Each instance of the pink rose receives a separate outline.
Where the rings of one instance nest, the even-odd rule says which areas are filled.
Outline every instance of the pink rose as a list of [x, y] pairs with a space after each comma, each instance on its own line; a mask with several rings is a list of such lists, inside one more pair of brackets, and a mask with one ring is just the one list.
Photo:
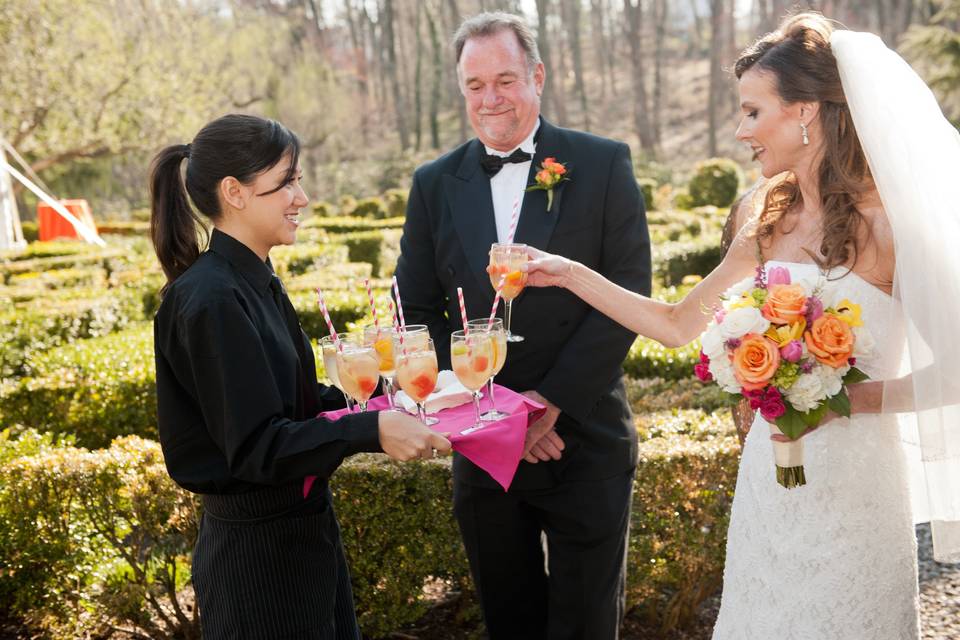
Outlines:
[[750, 390], [742, 389], [741, 393], [749, 402], [752, 410], [756, 410], [761, 407], [763, 395], [763, 389]]
[[768, 271], [767, 280], [767, 287], [780, 284], [791, 284], [791, 278], [789, 270], [784, 267], [773, 267]]
[[802, 344], [797, 340], [792, 340], [786, 345], [780, 348], [780, 352], [783, 359], [794, 364], [799, 361], [803, 354]]
[[775, 388], [771, 386], [765, 392], [760, 405], [760, 411], [763, 418], [769, 422], [773, 422], [784, 414], [786, 409], [783, 399], [779, 391]]
[[695, 375], [703, 382], [709, 382], [713, 380], [713, 376], [709, 369], [710, 358], [705, 353], [701, 352], [700, 357], [700, 362], [695, 365], [694, 368]]

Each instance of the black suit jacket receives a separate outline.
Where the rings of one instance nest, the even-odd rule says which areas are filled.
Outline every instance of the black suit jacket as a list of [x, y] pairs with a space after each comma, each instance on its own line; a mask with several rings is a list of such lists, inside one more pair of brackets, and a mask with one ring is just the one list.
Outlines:
[[[621, 364], [636, 335], [593, 309], [565, 289], [528, 287], [513, 303], [512, 331], [527, 338], [522, 343], [510, 343], [505, 366], [496, 381], [516, 391], [536, 390], [562, 410], [556, 429], [567, 445], [561, 460], [533, 465], [522, 461], [512, 486], [519, 489], [546, 488], [562, 480], [601, 479], [624, 472], [636, 465], [637, 440], [623, 385]], [[455, 289], [462, 286], [469, 318], [488, 316], [495, 295], [486, 271], [490, 245], [497, 241], [490, 182], [479, 163], [483, 145], [475, 138], [414, 172], [397, 271], [406, 322], [427, 324], [434, 339], [441, 368], [449, 368], [449, 334], [462, 328]], [[580, 262], [628, 289], [649, 295], [651, 284], [650, 245], [642, 197], [635, 179], [628, 145], [581, 132], [557, 128], [541, 118], [541, 130], [528, 181], [531, 185], [536, 171], [546, 156], [566, 164], [569, 180], [556, 187], [552, 209], [548, 212], [546, 191], [525, 193], [515, 240]], [[454, 474], [459, 480], [484, 486], [497, 486], [488, 475], [461, 456], [454, 457]]]

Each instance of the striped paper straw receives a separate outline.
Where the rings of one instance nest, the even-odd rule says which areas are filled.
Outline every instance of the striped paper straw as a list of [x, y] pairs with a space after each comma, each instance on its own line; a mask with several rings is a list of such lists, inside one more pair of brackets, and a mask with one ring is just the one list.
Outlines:
[[512, 211], [511, 222], [507, 236], [507, 244], [512, 244], [518, 222], [519, 212], [520, 194], [515, 199]]
[[406, 356], [406, 349], [404, 345], [404, 334], [400, 329], [395, 312], [393, 301], [389, 299], [388, 304], [388, 315], [391, 316], [394, 333], [398, 336], [402, 354]]
[[334, 327], [325, 303], [324, 297], [320, 288], [316, 288], [316, 292], [318, 296], [318, 301], [322, 314], [327, 325], [329, 333], [340, 352], [343, 352], [343, 347], [338, 335]]
[[364, 283], [368, 297], [370, 306], [372, 311], [373, 319], [374, 324], [379, 337], [380, 332], [377, 311], [372, 290], [370, 285], [369, 278], [365, 278]]
[[490, 315], [488, 320], [487, 329], [488, 333], [492, 329], [501, 296], [502, 290], [505, 284], [506, 275], [502, 275], [497, 286], [495, 295]]
[[458, 287], [457, 289], [458, 301], [460, 309], [464, 333], [465, 337], [469, 335], [469, 330], [466, 310], [465, 309], [465, 305], [462, 288]]
[[397, 313], [399, 317], [401, 332], [404, 332], [406, 327], [403, 312], [398, 283], [396, 276], [393, 276], [392, 280], [393, 286], [394, 291], [396, 299]]

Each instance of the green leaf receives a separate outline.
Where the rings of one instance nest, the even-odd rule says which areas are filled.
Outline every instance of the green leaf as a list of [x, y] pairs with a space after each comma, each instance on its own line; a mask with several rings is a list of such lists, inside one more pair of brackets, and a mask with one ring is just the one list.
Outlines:
[[826, 402], [822, 402], [817, 408], [801, 414], [801, 416], [805, 424], [809, 428], [813, 428], [819, 425], [827, 411], [828, 407]]
[[787, 404], [785, 413], [775, 421], [779, 429], [789, 438], [794, 440], [800, 437], [807, 429], [807, 425], [804, 420], [803, 415]]
[[846, 391], [846, 389], [841, 389], [840, 393], [828, 400], [827, 404], [832, 411], [837, 414], [845, 417], [849, 417], [851, 408], [850, 401]]
[[862, 382], [869, 379], [869, 376], [855, 367], [851, 367], [847, 373], [843, 376], [843, 384], [846, 385]]

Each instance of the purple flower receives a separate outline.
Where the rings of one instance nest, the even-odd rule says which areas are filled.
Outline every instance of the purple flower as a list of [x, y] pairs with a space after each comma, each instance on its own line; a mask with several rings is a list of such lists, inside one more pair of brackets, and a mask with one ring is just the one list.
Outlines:
[[802, 344], [797, 340], [793, 340], [779, 349], [782, 357], [789, 362], [794, 363], [798, 362], [802, 356], [803, 350]]
[[765, 289], [767, 288], [766, 277], [764, 266], [761, 264], [756, 267], [755, 282], [755, 286], [758, 288]]
[[761, 414], [766, 421], [772, 422], [783, 415], [786, 409], [783, 399], [779, 391], [774, 387], [770, 386], [765, 390], [760, 407]]
[[857, 361], [855, 357], [852, 357], [848, 359], [848, 363], [851, 367], [856, 366], [856, 363]]
[[814, 321], [822, 316], [824, 307], [822, 302], [818, 297], [810, 296], [807, 300], [807, 309], [805, 317], [808, 325], [811, 325]]
[[809, 360], [806, 360], [802, 362], [801, 361], [800, 366], [801, 372], [804, 374], [808, 374], [812, 372], [813, 368], [813, 362]]
[[767, 287], [782, 284], [791, 284], [791, 276], [789, 270], [784, 267], [774, 267], [769, 270], [767, 277]]
[[730, 338], [725, 343], [725, 347], [730, 350], [733, 350], [737, 348], [741, 345], [741, 340], [736, 338]]

